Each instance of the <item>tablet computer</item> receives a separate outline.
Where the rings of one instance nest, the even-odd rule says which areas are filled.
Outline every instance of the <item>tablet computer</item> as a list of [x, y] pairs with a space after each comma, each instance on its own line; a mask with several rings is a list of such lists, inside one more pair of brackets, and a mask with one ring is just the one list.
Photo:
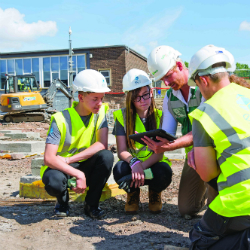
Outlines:
[[129, 138], [140, 143], [144, 145], [147, 145], [140, 139], [143, 138], [145, 136], [146, 136], [157, 142], [159, 142], [160, 141], [156, 139], [156, 136], [158, 136], [166, 139], [170, 141], [173, 141], [177, 139], [178, 138], [168, 133], [164, 130], [160, 129], [154, 129], [156, 130], [151, 130], [146, 132], [135, 134], [129, 135]]

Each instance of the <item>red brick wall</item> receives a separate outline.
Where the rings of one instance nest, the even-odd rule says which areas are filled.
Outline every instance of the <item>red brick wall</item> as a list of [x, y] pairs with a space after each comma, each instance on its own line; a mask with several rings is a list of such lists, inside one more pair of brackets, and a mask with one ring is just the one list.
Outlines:
[[[133, 68], [141, 69], [148, 72], [147, 68], [147, 64], [145, 60], [139, 57], [132, 52], [128, 52], [124, 47], [109, 47], [105, 48], [90, 49], [90, 54], [92, 54], [92, 58], [90, 58], [90, 68], [95, 70], [106, 69], [111, 69], [111, 87], [110, 85], [111, 92], [122, 92], [122, 80], [127, 71]], [[119, 103], [121, 107], [125, 107], [125, 94], [110, 94], [106, 93], [104, 100], [106, 102], [111, 102], [112, 99], [117, 104]]]
[[127, 73], [130, 69], [135, 68], [143, 70], [148, 73], [149, 73], [147, 65], [147, 61], [134, 54], [135, 53], [131, 52], [126, 51], [126, 71]]

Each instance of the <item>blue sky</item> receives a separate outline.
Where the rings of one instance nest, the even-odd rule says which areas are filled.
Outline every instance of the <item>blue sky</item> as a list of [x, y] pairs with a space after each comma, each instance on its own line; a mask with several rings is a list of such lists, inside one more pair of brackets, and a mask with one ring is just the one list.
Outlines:
[[203, 46], [210, 44], [226, 48], [233, 54], [237, 62], [250, 64], [250, 1], [245, 0], [231, 1], [218, 1], [212, 0], [204, 2], [199, 2], [190, 0], [182, 1], [123, 0], [89, 1], [83, 0], [59, 1], [55, 0], [51, 1], [45, 0], [41, 1], [27, 0], [18, 1], [14, 0], [2, 1], [0, 3], [0, 52], [25, 51], [68, 48], [68, 30], [70, 25], [72, 29], [72, 40], [74, 48], [125, 44], [147, 57], [150, 51], [158, 45], [169, 45], [182, 53], [182, 59], [189, 62], [192, 55]]

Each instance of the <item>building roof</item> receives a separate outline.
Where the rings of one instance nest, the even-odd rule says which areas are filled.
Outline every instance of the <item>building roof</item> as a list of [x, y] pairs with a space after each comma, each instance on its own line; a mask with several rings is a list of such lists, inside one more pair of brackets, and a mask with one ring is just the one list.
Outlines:
[[[6, 52], [0, 53], [0, 59], [3, 58], [23, 57], [24, 56], [39, 56], [43, 55], [45, 56], [52, 55], [67, 54], [69, 53], [69, 49], [57, 49], [55, 50], [46, 50], [28, 51], [10, 52]], [[113, 45], [111, 46], [105, 46], [87, 47], [75, 48], [72, 50], [79, 52], [84, 52], [84, 53], [88, 52], [92, 49], [106, 49], [111, 48], [124, 47], [125, 50], [134, 54], [144, 60], [147, 61], [147, 58], [142, 55], [136, 51], [125, 45]]]

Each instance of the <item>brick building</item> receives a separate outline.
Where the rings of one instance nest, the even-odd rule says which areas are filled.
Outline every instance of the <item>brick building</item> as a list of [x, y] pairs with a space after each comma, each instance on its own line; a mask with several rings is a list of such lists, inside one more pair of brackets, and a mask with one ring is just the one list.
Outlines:
[[[106, 94], [105, 101], [108, 102], [114, 101], [122, 106], [124, 105], [125, 95], [122, 91], [122, 79], [127, 71], [133, 68], [141, 69], [148, 72], [146, 58], [127, 46], [123, 45], [118, 45], [114, 46], [97, 47], [79, 48], [75, 48], [73, 56], [73, 66], [74, 76], [79, 72], [85, 69], [94, 69], [99, 71], [104, 75], [111, 90], [111, 92]], [[38, 51], [20, 52], [0, 53], [0, 93], [3, 93], [3, 84], [5, 80], [5, 74], [16, 75], [34, 74], [42, 89], [42, 93], [44, 93], [54, 79], [58, 78], [68, 85], [69, 74], [68, 57], [69, 52], [67, 48], [60, 50]], [[54, 106], [58, 111], [66, 108], [68, 103], [62, 93], [58, 92], [54, 102]]]

